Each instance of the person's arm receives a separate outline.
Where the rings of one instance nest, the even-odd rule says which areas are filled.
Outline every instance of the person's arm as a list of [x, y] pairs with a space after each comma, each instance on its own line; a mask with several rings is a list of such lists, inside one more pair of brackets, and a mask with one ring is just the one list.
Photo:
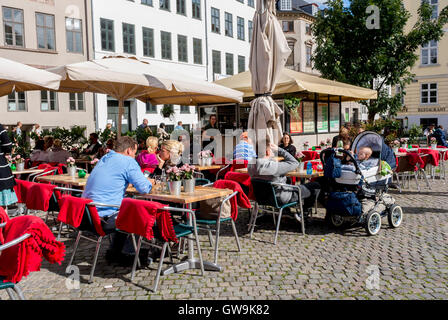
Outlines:
[[297, 153], [296, 148], [294, 145], [291, 145], [291, 153], [290, 153], [294, 158], [296, 154]]
[[135, 160], [133, 160], [128, 169], [127, 176], [128, 174], [128, 182], [132, 184], [136, 189], [139, 193], [145, 194], [150, 192], [152, 188], [152, 184], [151, 183], [142, 173], [140, 168]]
[[282, 161], [270, 161], [268, 166], [263, 169], [262, 175], [270, 175], [278, 177], [286, 175], [289, 172], [293, 171], [297, 168], [299, 164], [297, 160], [288, 152], [281, 148], [278, 148], [278, 156], [285, 159]]
[[3, 127], [4, 126], [0, 126], [0, 149], [2, 153], [11, 153], [12, 149], [12, 142], [11, 142], [7, 132]]

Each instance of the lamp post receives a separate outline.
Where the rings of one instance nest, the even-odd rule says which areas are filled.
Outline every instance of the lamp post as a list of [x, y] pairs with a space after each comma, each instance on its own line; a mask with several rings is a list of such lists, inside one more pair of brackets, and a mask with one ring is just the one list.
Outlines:
[[407, 116], [404, 118], [403, 124], [405, 129], [407, 130], [408, 128], [408, 122], [409, 120]]

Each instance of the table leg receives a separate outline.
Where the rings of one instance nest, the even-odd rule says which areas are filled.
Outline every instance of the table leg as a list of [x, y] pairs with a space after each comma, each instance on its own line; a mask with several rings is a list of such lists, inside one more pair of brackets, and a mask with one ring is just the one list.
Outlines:
[[[194, 241], [190, 234], [188, 237], [188, 257], [186, 260], [176, 264], [162, 271], [163, 275], [180, 272], [185, 270], [194, 269], [201, 269], [200, 261], [194, 257]], [[222, 267], [220, 265], [207, 261], [203, 261], [204, 270], [209, 271], [222, 271]], [[192, 225], [192, 218], [193, 217], [189, 216], [189, 224]], [[187, 204], [186, 207], [187, 209], [191, 209], [191, 204]]]

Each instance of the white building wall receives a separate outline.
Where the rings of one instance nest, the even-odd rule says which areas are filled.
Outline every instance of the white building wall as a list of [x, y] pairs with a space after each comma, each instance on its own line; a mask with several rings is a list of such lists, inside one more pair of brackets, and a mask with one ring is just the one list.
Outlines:
[[[159, 0], [153, 0], [153, 6], [143, 5], [140, 0], [136, 1], [120, 0], [93, 0], [92, 4], [94, 36], [94, 58], [99, 59], [105, 56], [118, 55], [130, 55], [123, 53], [123, 44], [122, 23], [134, 24], [135, 32], [136, 58], [158, 64], [166, 68], [203, 80], [213, 81], [212, 66], [212, 50], [221, 51], [222, 72], [225, 73], [225, 52], [234, 54], [234, 71], [238, 74], [238, 54], [246, 57], [245, 65], [248, 70], [250, 47], [248, 32], [248, 20], [252, 20], [255, 9], [247, 5], [247, 0], [244, 4], [234, 0], [201, 0], [201, 20], [192, 17], [192, 0], [186, 0], [186, 16], [176, 13], [176, 0], [170, 0], [170, 11], [160, 9]], [[180, 106], [174, 105], [175, 114], [172, 119], [164, 118], [160, 113], [161, 105], [157, 106], [157, 113], [146, 113], [146, 105], [142, 102], [136, 100], [137, 108], [137, 123], [132, 124], [133, 129], [146, 118], [149, 120], [149, 125], [158, 125], [162, 122], [168, 125], [175, 124], [179, 121], [192, 125], [198, 123], [198, 116], [195, 107], [190, 107], [190, 113], [180, 113]], [[115, 52], [103, 51], [101, 43], [101, 31], [100, 18], [114, 20], [114, 34]], [[152, 28], [154, 32], [154, 58], [144, 57], [143, 52], [142, 27]], [[107, 123], [107, 100], [105, 95], [97, 95], [97, 107], [98, 127], [104, 129]], [[170, 32], [171, 36], [172, 60], [161, 59], [161, 31]], [[187, 36], [188, 63], [178, 62], [177, 34]], [[220, 10], [220, 16], [221, 34], [211, 33], [211, 6]], [[202, 64], [193, 64], [193, 38], [202, 39]], [[225, 19], [224, 12], [232, 13], [234, 38], [225, 37]], [[245, 41], [237, 40], [237, 16], [243, 17], [245, 21]], [[206, 52], [208, 46], [208, 62]]]

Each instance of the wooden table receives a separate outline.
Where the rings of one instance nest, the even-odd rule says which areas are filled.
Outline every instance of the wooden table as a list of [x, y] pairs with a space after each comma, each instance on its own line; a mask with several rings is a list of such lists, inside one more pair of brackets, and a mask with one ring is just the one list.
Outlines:
[[220, 169], [226, 165], [212, 165], [210, 166], [197, 166], [195, 167], [197, 171], [202, 171], [211, 170]]
[[28, 174], [34, 174], [38, 173], [37, 174], [41, 173], [45, 171], [44, 169], [26, 169], [22, 171], [18, 171], [16, 170], [11, 172], [15, 175]]
[[295, 177], [301, 179], [309, 179], [323, 176], [325, 172], [321, 171], [315, 171], [311, 174], [308, 174], [307, 175], [306, 170], [301, 170], [299, 171], [292, 171], [287, 173], [286, 176], [291, 177]]
[[399, 157], [404, 157], [408, 154], [405, 152], [398, 152], [394, 154], [396, 155], [394, 156]]
[[40, 181], [49, 182], [53, 184], [70, 185], [68, 186], [84, 187], [86, 186], [89, 175], [88, 173], [84, 178], [80, 178], [77, 176], [72, 177], [67, 174], [62, 174], [64, 175], [57, 175], [38, 177], [37, 179]]
[[[160, 192], [159, 190], [153, 190], [148, 194], [137, 194], [139, 199], [155, 200], [181, 204], [187, 209], [191, 209], [191, 204], [195, 202], [224, 197], [233, 193], [233, 191], [229, 189], [221, 189], [210, 187], [195, 186], [195, 193], [188, 193], [182, 192], [178, 196]], [[192, 239], [188, 237], [188, 259], [176, 264], [169, 268], [163, 271], [163, 275], [190, 269], [200, 269], [200, 261], [194, 258], [193, 243]], [[207, 261], [203, 261], [204, 266], [204, 270], [211, 271], [221, 271], [222, 267], [217, 264]], [[191, 216], [188, 223], [192, 224]]]

